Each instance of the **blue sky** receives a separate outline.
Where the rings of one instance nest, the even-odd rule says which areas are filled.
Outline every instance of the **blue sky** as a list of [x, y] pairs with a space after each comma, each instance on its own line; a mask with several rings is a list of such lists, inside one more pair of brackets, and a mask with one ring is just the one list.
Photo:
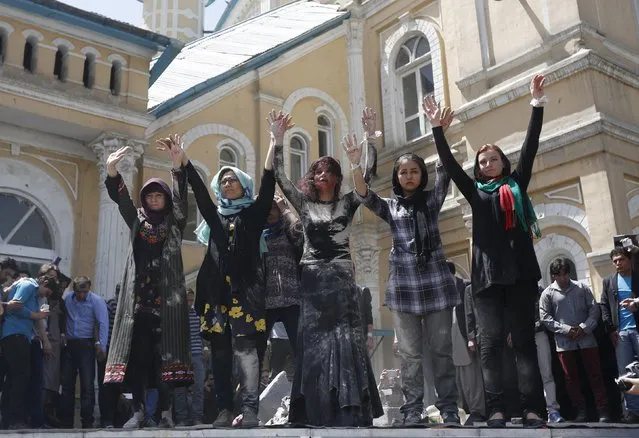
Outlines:
[[[142, 8], [142, 3], [137, 0], [59, 0], [62, 2], [78, 8], [98, 13], [102, 15], [140, 27], [143, 25]], [[226, 0], [217, 0], [206, 9], [204, 30], [213, 30], [226, 5]]]

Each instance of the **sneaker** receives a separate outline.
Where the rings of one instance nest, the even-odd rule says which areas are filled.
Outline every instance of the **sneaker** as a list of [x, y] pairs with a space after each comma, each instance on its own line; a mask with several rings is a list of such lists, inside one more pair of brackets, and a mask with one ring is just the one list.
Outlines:
[[550, 411], [548, 415], [548, 423], [561, 423], [565, 422], [564, 418], [562, 417], [558, 411]]
[[144, 416], [142, 412], [137, 412], [133, 414], [133, 416], [122, 426], [124, 430], [125, 429], [132, 429], [139, 428], [143, 427], [144, 423]]
[[254, 428], [259, 426], [259, 419], [256, 412], [251, 409], [246, 409], [243, 414], [242, 422], [238, 427], [245, 428]]
[[441, 413], [441, 417], [443, 422], [443, 424], [452, 425], [460, 425], [460, 419], [458, 413], [454, 411], [445, 411]]
[[600, 408], [599, 411], [599, 422], [602, 423], [610, 423], [611, 421], [611, 419], [607, 409], [605, 408]]
[[212, 427], [217, 428], [226, 428], [231, 427], [234, 418], [232, 412], [224, 408], [218, 415], [216, 419], [212, 424]]
[[147, 418], [144, 423], [144, 427], [147, 428], [156, 428], [159, 426], [153, 418]]
[[404, 415], [403, 424], [404, 427], [409, 426], [422, 425], [423, 423], [421, 415], [417, 412], [409, 412]]
[[159, 423], [157, 427], [159, 428], [168, 429], [173, 428], [174, 426], [172, 419], [168, 416], [162, 416]]
[[581, 423], [585, 423], [587, 419], [587, 414], [585, 408], [580, 408], [576, 416], [573, 421], [574, 422]]

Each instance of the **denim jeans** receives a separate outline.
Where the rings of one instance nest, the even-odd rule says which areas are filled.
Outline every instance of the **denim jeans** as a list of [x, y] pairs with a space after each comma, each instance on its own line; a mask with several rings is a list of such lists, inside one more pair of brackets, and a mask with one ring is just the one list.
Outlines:
[[[639, 332], [635, 329], [631, 329], [627, 330], [623, 330], [619, 332], [619, 342], [616, 348], [616, 355], [619, 375], [622, 375], [626, 373], [625, 367], [631, 363], [639, 357]], [[626, 410], [639, 415], [639, 396], [624, 394]]]
[[521, 406], [525, 413], [529, 411], [540, 414], [544, 408], [543, 387], [538, 364], [537, 351], [535, 341], [534, 316], [536, 311], [537, 284], [532, 281], [521, 281], [514, 285], [504, 286], [492, 286], [475, 295], [476, 320], [479, 331], [480, 360], [485, 384], [486, 399], [489, 415], [497, 411], [506, 412], [504, 396], [502, 365], [502, 354], [506, 341], [507, 332], [511, 334], [515, 359]]
[[73, 428], [75, 405], [76, 378], [79, 372], [80, 382], [80, 399], [81, 405], [80, 414], [83, 427], [92, 426], [94, 421], [93, 413], [95, 405], [94, 380], [95, 378], [95, 347], [93, 339], [70, 339], [62, 352], [62, 395], [61, 399], [62, 421], [63, 427], [68, 428]]
[[14, 424], [25, 423], [25, 414], [27, 410], [26, 398], [30, 379], [30, 360], [31, 350], [29, 341], [24, 335], [10, 335], [1, 340], [6, 366], [6, 378], [2, 394], [2, 398], [0, 403], [2, 410], [2, 420], [3, 426], [7, 427]]
[[[194, 375], [194, 383], [189, 387], [179, 387], [174, 390], [174, 400], [175, 418], [176, 422], [184, 422], [189, 419], [199, 423], [203, 422], [203, 396], [205, 375], [203, 358], [201, 354], [192, 354], [192, 363]], [[188, 395], [189, 389], [191, 393], [190, 398]]]
[[[423, 355], [429, 355], [432, 361], [437, 395], [436, 407], [443, 412], [457, 412], [457, 405], [458, 393], [456, 383], [456, 371], [452, 357], [452, 308], [423, 315], [392, 311], [399, 345], [399, 353], [401, 360], [402, 391], [406, 400], [400, 411], [405, 415], [422, 413], [424, 402], [424, 382]], [[425, 334], [428, 338], [429, 351], [423, 351], [422, 330], [422, 318], [425, 326]]]
[[213, 334], [211, 339], [212, 353], [212, 370], [215, 383], [216, 395], [220, 411], [224, 409], [234, 412], [233, 400], [234, 396], [233, 381], [233, 374], [234, 364], [238, 371], [242, 401], [242, 411], [249, 409], [257, 414], [259, 406], [259, 373], [260, 375], [257, 347], [259, 335], [254, 335], [232, 338], [230, 328], [226, 327], [225, 334]]

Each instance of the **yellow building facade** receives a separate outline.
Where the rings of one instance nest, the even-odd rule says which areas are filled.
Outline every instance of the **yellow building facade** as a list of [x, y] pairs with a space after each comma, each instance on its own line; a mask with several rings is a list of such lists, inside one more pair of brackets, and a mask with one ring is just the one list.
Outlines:
[[[456, 111], [457, 118], [447, 135], [465, 169], [471, 170], [475, 151], [485, 143], [499, 144], [516, 163], [529, 118], [529, 80], [535, 72], [545, 73], [549, 100], [530, 190], [544, 236], [534, 243], [546, 285], [549, 281], [548, 264], [557, 256], [566, 256], [574, 263], [577, 276], [600, 294], [602, 277], [612, 272], [609, 254], [613, 235], [639, 231], [639, 1], [619, 0], [612, 9], [603, 0], [591, 1], [399, 0], [281, 2], [230, 1], [215, 33], [188, 42], [174, 61], [149, 84], [150, 52], [143, 57], [97, 40], [90, 44], [101, 54], [95, 72], [96, 89], [84, 90], [81, 55], [71, 57], [68, 83], [59, 84], [53, 75], [55, 38], [63, 38], [73, 45], [72, 53], [85, 54], [86, 41], [63, 32], [64, 26], [47, 29], [6, 13], [2, 20], [12, 28], [0, 81], [0, 120], [10, 126], [0, 131], [0, 196], [21, 195], [34, 204], [57, 237], [63, 227], [70, 239], [53, 238], [51, 253], [61, 254], [68, 272], [110, 279], [103, 285], [109, 289], [120, 273], [113, 261], [124, 257], [127, 233], [104, 193], [100, 166], [111, 143], [136, 145], [136, 154], [130, 162], [129, 180], [134, 187], [151, 176], [168, 177], [169, 159], [151, 145], [174, 131], [183, 135], [187, 153], [208, 183], [223, 164], [237, 165], [259, 182], [269, 139], [265, 117], [272, 108], [292, 113], [296, 126], [285, 141], [288, 175], [302, 175], [313, 160], [327, 153], [346, 163], [339, 140], [351, 131], [361, 135], [360, 116], [365, 105], [377, 108], [379, 128], [385, 133], [379, 147], [379, 171], [372, 188], [390, 197], [392, 164], [402, 152], [413, 151], [428, 159], [432, 171], [437, 158], [431, 133], [420, 111], [420, 98], [429, 93]], [[375, 329], [392, 329], [392, 317], [383, 304], [391, 239], [389, 228], [363, 208], [356, 218], [351, 243], [360, 284], [368, 286], [373, 294]], [[459, 274], [468, 278], [470, 262], [470, 208], [453, 185], [442, 212], [440, 225], [446, 254], [457, 266]], [[192, 197], [184, 250], [186, 282], [192, 287], [205, 251], [191, 233], [200, 219]], [[22, 60], [25, 31], [32, 28], [43, 35], [38, 47], [38, 73], [25, 75]], [[6, 89], [11, 87], [64, 95], [69, 104], [55, 105]], [[121, 61], [120, 96], [110, 95], [109, 59]], [[386, 338], [374, 356], [376, 367], [391, 366], [392, 339]], [[0, 227], [0, 253], [38, 261], [6, 249], [6, 229]], [[76, 102], [90, 101], [114, 111], [81, 111]], [[39, 182], [25, 187], [24, 171]], [[149, 1], [144, 14], [161, 14]], [[8, 168], [14, 183], [5, 182]], [[95, 289], [106, 297], [112, 292]]]

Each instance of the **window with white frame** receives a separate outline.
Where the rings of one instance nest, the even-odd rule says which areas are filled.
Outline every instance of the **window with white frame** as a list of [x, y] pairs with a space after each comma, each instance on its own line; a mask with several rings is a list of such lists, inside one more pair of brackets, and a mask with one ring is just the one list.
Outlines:
[[36, 73], [37, 50], [38, 46], [38, 42], [37, 37], [31, 36], [27, 38], [25, 43], [23, 55], [23, 66], [25, 70], [31, 73]]
[[[200, 222], [203, 220], [198, 208], [195, 196], [190, 185], [188, 185], [187, 197], [188, 205], [188, 215], [186, 224], [183, 235], [183, 239], [187, 241], [196, 241], [195, 231]], [[208, 185], [207, 177], [202, 170], [196, 167], [196, 170], [207, 187]]]
[[293, 183], [297, 183], [305, 174], [307, 170], [308, 150], [308, 141], [300, 135], [295, 134], [291, 137], [290, 144], [290, 178]]
[[318, 129], [319, 155], [320, 157], [327, 156], [332, 156], [334, 152], [333, 151], [334, 133], [333, 126], [330, 119], [324, 115], [319, 115], [317, 119]]
[[68, 48], [66, 46], [60, 45], [56, 52], [54, 64], [54, 76], [58, 78], [62, 82], [66, 81], [67, 75], [68, 52]]
[[230, 146], [223, 146], [220, 150], [218, 163], [219, 163], [218, 170], [225, 166], [238, 167], [239, 169], [239, 165], [238, 155], [234, 148]]
[[32, 275], [36, 273], [41, 264], [49, 262], [55, 258], [54, 243], [50, 226], [44, 214], [38, 207], [25, 197], [11, 193], [0, 193], [0, 209], [3, 213], [0, 217], [0, 258], [9, 257], [14, 258], [20, 262], [21, 268], [28, 269]]
[[395, 72], [401, 86], [401, 101], [403, 110], [405, 139], [411, 141], [424, 135], [429, 125], [421, 110], [421, 103], [424, 97], [434, 92], [433, 70], [430, 44], [424, 35], [417, 35], [404, 42], [400, 48], [395, 59]]

